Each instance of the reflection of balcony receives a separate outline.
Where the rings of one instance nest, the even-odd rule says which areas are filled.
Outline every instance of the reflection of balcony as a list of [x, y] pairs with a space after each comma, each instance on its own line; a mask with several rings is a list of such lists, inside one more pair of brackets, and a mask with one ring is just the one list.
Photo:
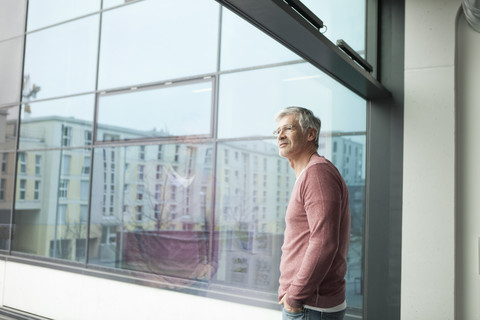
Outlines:
[[41, 209], [42, 205], [40, 201], [19, 201], [17, 200], [15, 204], [15, 211], [18, 212], [22, 212], [39, 213]]

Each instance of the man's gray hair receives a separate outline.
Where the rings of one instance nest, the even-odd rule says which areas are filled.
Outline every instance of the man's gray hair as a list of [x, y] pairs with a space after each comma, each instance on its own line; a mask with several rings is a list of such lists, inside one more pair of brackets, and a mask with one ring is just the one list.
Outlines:
[[275, 120], [277, 123], [284, 117], [290, 115], [294, 115], [296, 120], [298, 121], [304, 134], [309, 128], [313, 128], [315, 130], [316, 134], [314, 142], [316, 148], [318, 148], [319, 137], [321, 126], [321, 120], [314, 115], [313, 112], [308, 109], [301, 107], [294, 106], [290, 106], [282, 110], [275, 116]]

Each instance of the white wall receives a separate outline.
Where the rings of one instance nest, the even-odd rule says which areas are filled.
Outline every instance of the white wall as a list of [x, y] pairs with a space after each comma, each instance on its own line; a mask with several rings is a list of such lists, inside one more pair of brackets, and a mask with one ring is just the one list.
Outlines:
[[152, 319], [201, 319], [216, 320], [273, 319], [277, 320], [281, 318], [281, 312], [249, 306], [153, 288], [66, 272], [11, 262], [1, 261], [0, 266], [0, 271], [4, 271], [4, 277], [0, 277], [2, 305], [9, 307], [27, 311], [31, 313], [54, 319], [70, 320], [139, 319], [145, 320]]
[[405, 320], [426, 319], [455, 319], [454, 300], [455, 226], [454, 175], [455, 166], [454, 78], [455, 16], [461, 4], [461, 0], [406, 0], [405, 16], [405, 100], [404, 127], [404, 160], [402, 250], [401, 318]]
[[457, 146], [456, 171], [457, 190], [456, 195], [456, 319], [475, 320], [480, 319], [480, 216], [478, 208], [480, 196], [480, 125], [480, 33], [471, 28], [466, 21], [465, 15], [461, 12], [458, 16], [456, 28], [456, 90], [456, 142]]

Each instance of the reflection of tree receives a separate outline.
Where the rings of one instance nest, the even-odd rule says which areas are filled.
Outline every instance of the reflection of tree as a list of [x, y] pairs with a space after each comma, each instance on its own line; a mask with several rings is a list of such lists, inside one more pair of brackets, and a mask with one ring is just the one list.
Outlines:
[[35, 83], [31, 84], [30, 77], [30, 75], [25, 75], [23, 81], [23, 90], [22, 94], [23, 100], [25, 103], [25, 112], [31, 113], [31, 109], [29, 104], [28, 103], [28, 102], [31, 98], [35, 99], [37, 94], [41, 89], [41, 87], [36, 85]]
[[[68, 215], [65, 224], [64, 232], [65, 238], [73, 240], [81, 240], [83, 239], [86, 243], [87, 232], [87, 228], [86, 224], [81, 222], [81, 218], [80, 215]], [[76, 243], [75, 245], [76, 253], [80, 249], [77, 247], [78, 243]], [[73, 258], [78, 258], [76, 254]], [[84, 257], [78, 257], [83, 259]], [[73, 246], [73, 243], [70, 245]]]

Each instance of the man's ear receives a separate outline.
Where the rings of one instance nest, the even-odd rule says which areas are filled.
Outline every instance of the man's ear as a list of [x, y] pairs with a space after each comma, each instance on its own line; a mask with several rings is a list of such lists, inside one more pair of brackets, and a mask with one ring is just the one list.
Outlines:
[[307, 131], [307, 140], [310, 141], [314, 141], [316, 136], [316, 130], [313, 128], [309, 128]]

